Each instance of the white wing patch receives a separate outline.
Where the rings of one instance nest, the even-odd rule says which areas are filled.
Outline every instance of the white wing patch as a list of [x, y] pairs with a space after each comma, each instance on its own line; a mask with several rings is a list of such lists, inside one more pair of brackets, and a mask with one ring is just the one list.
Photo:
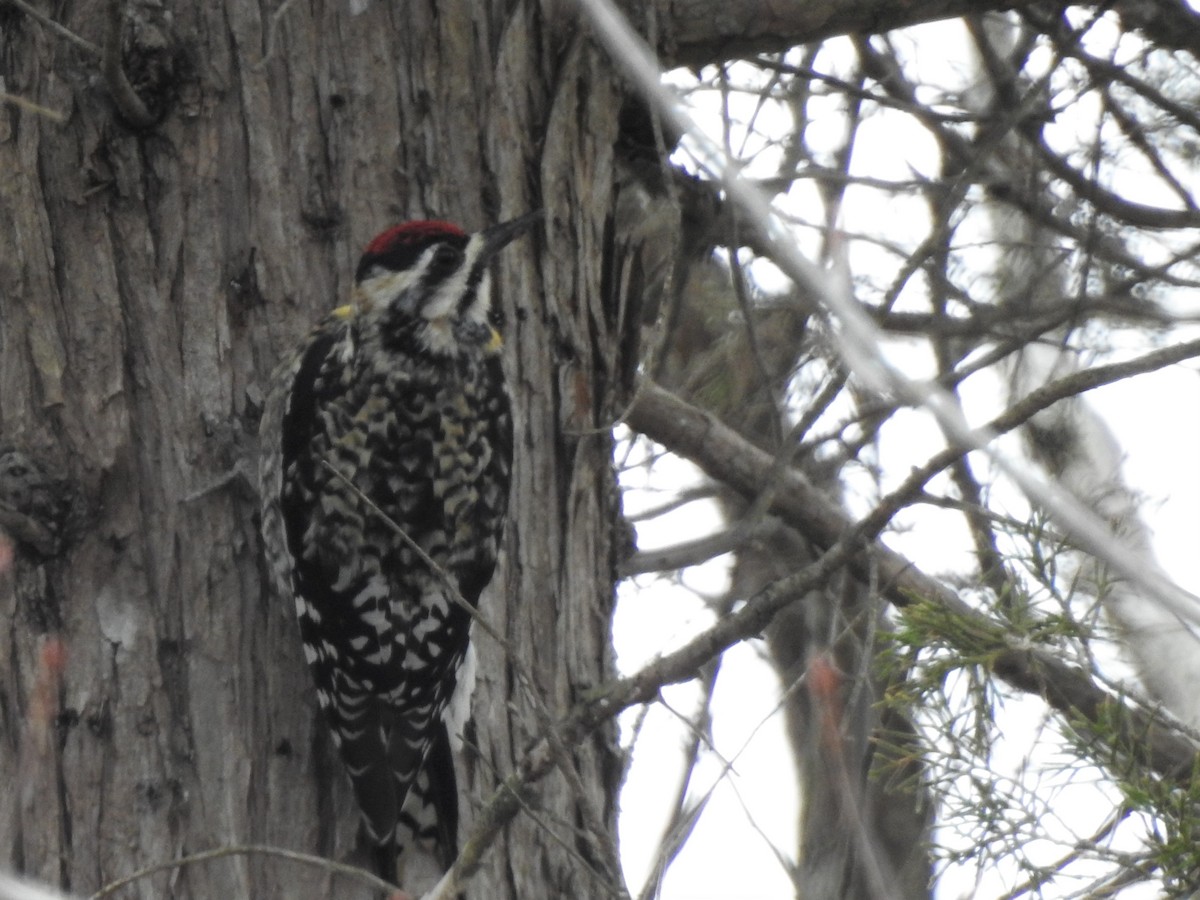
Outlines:
[[443, 719], [446, 724], [453, 752], [458, 753], [462, 751], [462, 731], [470, 714], [471, 699], [474, 690], [477, 670], [477, 657], [473, 641], [469, 641], [463, 661], [458, 670], [455, 690], [443, 712]]

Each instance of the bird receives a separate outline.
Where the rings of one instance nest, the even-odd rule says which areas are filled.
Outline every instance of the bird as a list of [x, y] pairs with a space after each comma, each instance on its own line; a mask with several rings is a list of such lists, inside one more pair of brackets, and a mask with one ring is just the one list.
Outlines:
[[360, 836], [380, 877], [400, 886], [407, 847], [423, 841], [447, 868], [456, 855], [457, 795], [451, 748], [465, 718], [474, 668], [469, 636], [473, 610], [494, 574], [507, 514], [513, 453], [511, 409], [501, 363], [503, 319], [492, 302], [491, 265], [501, 250], [534, 227], [538, 212], [470, 233], [445, 220], [417, 220], [391, 226], [369, 241], [357, 265], [350, 302], [327, 314], [273, 372], [260, 427], [261, 528], [272, 591], [294, 608], [318, 703], [352, 785], [361, 816]]

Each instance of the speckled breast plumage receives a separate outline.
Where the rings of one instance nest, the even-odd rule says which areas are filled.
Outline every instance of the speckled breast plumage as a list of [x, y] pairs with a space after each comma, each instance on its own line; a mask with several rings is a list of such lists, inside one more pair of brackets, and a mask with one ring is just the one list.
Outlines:
[[352, 324], [339, 323], [339, 328], [312, 343], [300, 363], [296, 384], [311, 380], [311, 391], [296, 391], [285, 418], [282, 499], [288, 542], [296, 561], [298, 608], [302, 628], [312, 622], [319, 691], [366, 692], [385, 698], [400, 711], [436, 707], [448, 700], [453, 674], [465, 648], [470, 616], [454, 595], [473, 605], [494, 571], [507, 500], [512, 425], [497, 361], [469, 343], [453, 356], [387, 359], [373, 353], [347, 363], [339, 354], [353, 353]]

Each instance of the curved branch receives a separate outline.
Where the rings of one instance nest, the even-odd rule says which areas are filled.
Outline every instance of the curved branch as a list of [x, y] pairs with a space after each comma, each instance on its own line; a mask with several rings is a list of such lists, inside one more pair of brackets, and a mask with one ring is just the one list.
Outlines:
[[1152, 206], [1125, 199], [1119, 195], [1102, 187], [1095, 181], [1077, 170], [1054, 152], [1042, 135], [1040, 124], [1023, 122], [1019, 129], [1051, 174], [1064, 182], [1081, 198], [1090, 203], [1100, 212], [1125, 224], [1152, 230], [1180, 229], [1194, 227], [1200, 223], [1200, 214], [1194, 208], [1174, 209]]
[[370, 887], [389, 893], [394, 891], [395, 887], [366, 870], [322, 857], [267, 845], [230, 845], [190, 854], [177, 859], [151, 865], [107, 884], [91, 895], [87, 900], [100, 900], [135, 882], [154, 874], [227, 857], [258, 855], [274, 857], [317, 868], [358, 881]]
[[109, 0], [109, 19], [102, 57], [102, 69], [105, 81], [117, 110], [128, 123], [137, 129], [145, 129], [154, 125], [156, 121], [132, 87], [122, 67], [121, 34], [122, 0]]

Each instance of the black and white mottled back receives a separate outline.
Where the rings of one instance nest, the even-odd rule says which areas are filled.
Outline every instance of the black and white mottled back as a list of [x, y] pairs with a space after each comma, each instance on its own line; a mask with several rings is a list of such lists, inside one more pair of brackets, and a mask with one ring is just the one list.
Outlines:
[[438, 841], [444, 864], [453, 857], [458, 805], [448, 740], [458, 732], [443, 721], [467, 658], [470, 614], [460, 601], [475, 605], [494, 572], [507, 508], [512, 450], [511, 418], [499, 357], [502, 342], [491, 307], [489, 263], [497, 251], [529, 227], [534, 217], [525, 217], [472, 235], [444, 221], [416, 221], [392, 227], [369, 243], [357, 268], [353, 300], [321, 321], [294, 355], [279, 366], [264, 416], [261, 471], [264, 539], [277, 593], [293, 598], [308, 662], [313, 672], [320, 704], [350, 775], [380, 872], [395, 881], [395, 851], [411, 836]]

